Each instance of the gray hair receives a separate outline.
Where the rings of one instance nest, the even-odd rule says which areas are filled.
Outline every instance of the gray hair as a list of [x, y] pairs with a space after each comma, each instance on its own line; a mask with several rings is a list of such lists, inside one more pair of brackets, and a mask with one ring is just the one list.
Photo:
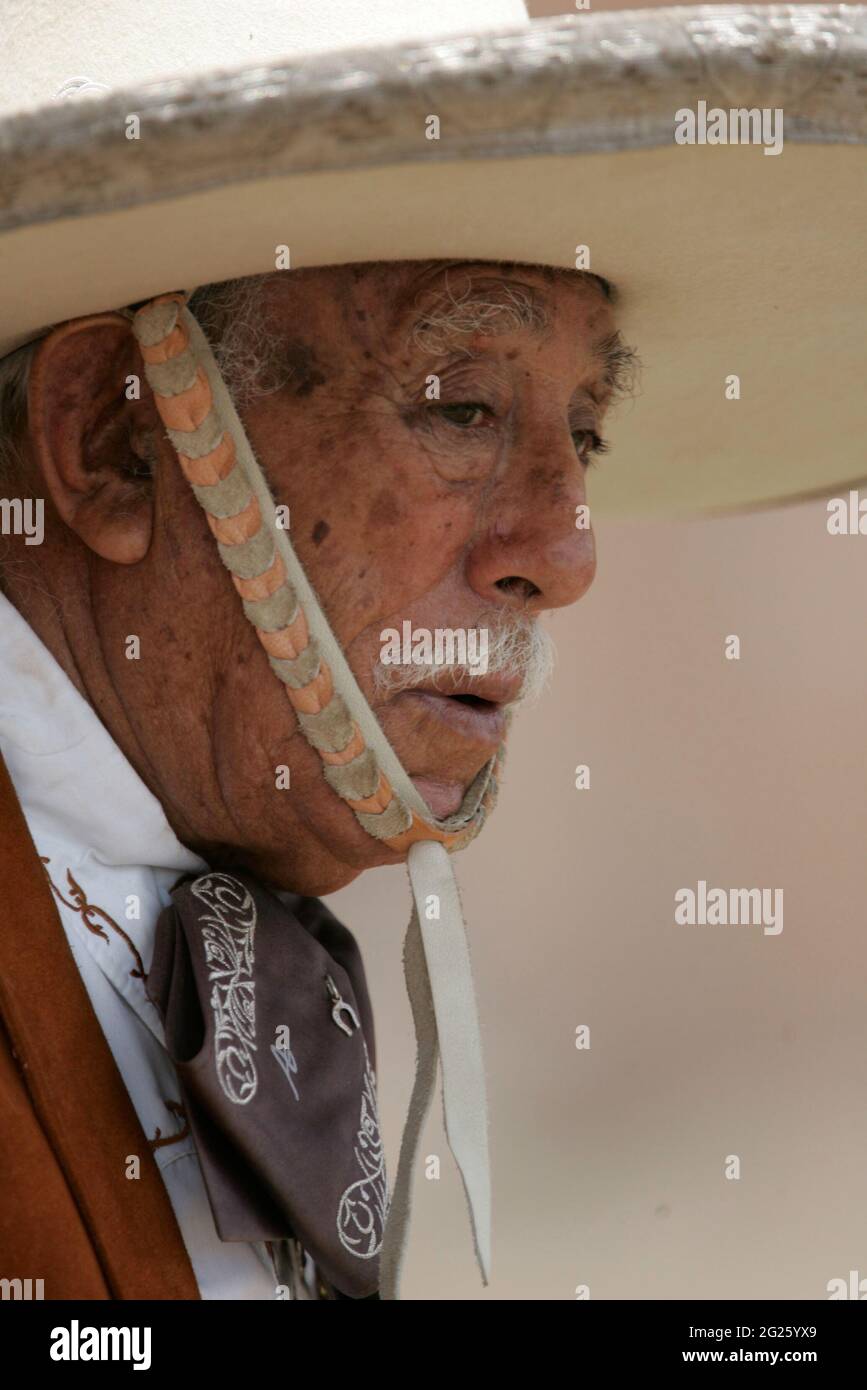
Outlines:
[[282, 276], [285, 272], [271, 272], [264, 274], [205, 285], [196, 290], [188, 302], [188, 308], [197, 320], [210, 343], [220, 370], [237, 406], [242, 407], [254, 400], [280, 390], [291, 379], [294, 369], [286, 354], [285, 336], [264, 312], [266, 286], [273, 279]]

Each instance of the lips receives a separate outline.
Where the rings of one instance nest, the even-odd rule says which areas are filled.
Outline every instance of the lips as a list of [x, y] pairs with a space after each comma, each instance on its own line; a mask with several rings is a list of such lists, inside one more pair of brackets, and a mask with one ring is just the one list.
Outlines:
[[412, 701], [429, 716], [438, 720], [464, 737], [492, 748], [498, 746], [505, 736], [507, 725], [507, 708], [517, 696], [521, 683], [520, 678], [507, 679], [493, 676], [473, 679], [466, 678], [456, 681], [447, 693], [436, 687], [420, 687], [402, 692], [396, 698], [406, 701]]
[[520, 676], [508, 676], [493, 674], [474, 677], [462, 674], [459, 678], [446, 676], [440, 680], [415, 687], [415, 692], [430, 693], [458, 698], [475, 697], [476, 702], [504, 706], [515, 701], [520, 691], [522, 680]]
[[481, 744], [496, 746], [502, 741], [506, 730], [506, 716], [504, 707], [481, 700], [475, 701], [467, 697], [450, 696], [439, 693], [417, 690], [402, 692], [397, 698], [406, 701], [413, 701], [430, 716], [437, 719], [461, 735]]

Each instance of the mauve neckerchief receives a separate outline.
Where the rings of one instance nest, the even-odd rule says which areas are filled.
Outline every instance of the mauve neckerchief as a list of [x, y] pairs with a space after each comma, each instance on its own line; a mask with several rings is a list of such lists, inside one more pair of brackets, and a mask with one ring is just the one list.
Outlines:
[[281, 1241], [295, 1236], [310, 1253], [323, 1277], [342, 1296], [367, 1299], [379, 1293], [379, 1254], [389, 1199], [377, 1110], [373, 1017], [359, 949], [352, 935], [319, 900], [288, 895], [285, 904], [246, 873], [211, 872], [179, 883], [158, 921], [148, 991], [164, 1021], [167, 1047], [176, 1067], [218, 1234], [226, 1241]]

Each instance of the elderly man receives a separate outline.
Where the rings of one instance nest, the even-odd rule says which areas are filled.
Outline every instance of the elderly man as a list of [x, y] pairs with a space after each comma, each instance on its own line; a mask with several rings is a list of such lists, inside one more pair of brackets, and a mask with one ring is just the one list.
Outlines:
[[[841, 372], [860, 306], [831, 233], [858, 126], [823, 45], [847, 40], [809, 7], [768, 34], [750, 13], [714, 41], [727, 61], [719, 90], [754, 90], [757, 108], [792, 82], [787, 108], [810, 141], [766, 162], [760, 149], [700, 150], [672, 138], [678, 112], [713, 80], [704, 19], [577, 19], [528, 32], [519, 0], [341, 6], [330, 34], [320, 6], [248, 3], [237, 16], [197, 0], [151, 13], [79, 2], [62, 33], [40, 8], [36, 35], [15, 40], [0, 131], [4, 276], [0, 339], [2, 665], [0, 870], [8, 887], [0, 965], [3, 1196], [0, 1235], [10, 1279], [42, 1281], [46, 1298], [397, 1298], [415, 1158], [441, 1060], [446, 1134], [462, 1178], [482, 1279], [491, 1269], [485, 1068], [453, 855], [476, 837], [495, 803], [512, 709], [545, 680], [550, 652], [538, 619], [586, 593], [596, 566], [586, 480], [648, 335], [653, 400], [621, 435], [631, 468], [619, 491], [647, 513], [763, 503], [856, 476], [854, 444], [829, 457], [820, 413], [799, 407], [815, 396], [817, 366]], [[379, 1129], [373, 1018], [357, 943], [319, 900], [373, 866], [407, 863], [413, 906], [403, 957], [419, 1052], [396, 1178], [388, 1181]], [[826, 252], [821, 269], [793, 283], [779, 248], [793, 209]], [[842, 440], [856, 440], [854, 393], [838, 390], [834, 411]], [[714, 220], [738, 255], [708, 254], [708, 206], [716, 198]], [[626, 284], [628, 333], [615, 321], [614, 288]]]
[[[6, 359], [3, 369], [5, 483], [23, 497], [48, 499], [43, 546], [10, 536], [3, 553], [5, 687], [18, 697], [3, 712], [19, 792], [91, 997], [134, 1099], [163, 1090], [163, 1126], [150, 1113], [152, 1146], [173, 1159], [161, 1166], [200, 1286], [210, 1297], [271, 1296], [281, 1276], [258, 1247], [217, 1241], [187, 1129], [170, 1062], [156, 1051], [148, 991], [160, 890], [193, 861], [245, 869], [270, 886], [307, 896], [333, 892], [373, 864], [399, 862], [406, 854], [366, 834], [323, 779], [317, 752], [288, 721], [285, 695], [214, 553], [213, 538], [163, 427], [130, 321], [93, 315]], [[511, 707], [544, 672], [547, 650], [535, 624], [539, 613], [579, 599], [594, 578], [593, 530], [574, 524], [611, 400], [628, 383], [631, 357], [614, 325], [610, 286], [593, 275], [525, 266], [429, 262], [364, 265], [256, 277], [200, 288], [188, 306], [205, 325], [278, 507], [290, 505], [293, 543], [359, 684], [413, 783], [438, 818], [449, 818], [503, 740]], [[471, 629], [492, 634], [483, 675], [460, 663], [382, 665], [382, 635], [408, 621], [414, 630]], [[62, 772], [56, 758], [14, 760], [18, 720], [34, 725], [26, 753], [63, 748]], [[120, 1011], [106, 990], [105, 973], [131, 1007]]]
[[[594, 567], [592, 528], [575, 528], [576, 509], [586, 501], [586, 473], [601, 448], [604, 416], [627, 363], [604, 283], [576, 272], [429, 264], [336, 267], [200, 289], [190, 307], [214, 327], [219, 359], [277, 503], [291, 507], [291, 536], [359, 683], [416, 786], [439, 817], [448, 817], [503, 738], [505, 711], [517, 696], [537, 614], [576, 601], [591, 583]], [[373, 853], [367, 839], [323, 791], [316, 754], [296, 736], [291, 749], [292, 796], [275, 789], [274, 768], [286, 759], [286, 708], [234, 594], [213, 558], [213, 540], [179, 471], [146, 383], [139, 399], [127, 400], [122, 385], [143, 368], [130, 327], [85, 321], [32, 354], [23, 442], [25, 495], [50, 497], [44, 548], [11, 537], [6, 592], [158, 798], [178, 838], [202, 851], [231, 845], [239, 862], [300, 893], [332, 893], [374, 862], [398, 862], [394, 852]], [[408, 620], [417, 628], [493, 628], [507, 639], [470, 688], [436, 693], [423, 669], [411, 687], [392, 692], [379, 663], [383, 632]], [[141, 658], [127, 659], [130, 635], [139, 639]]]
[[[189, 306], [206, 326], [278, 507], [289, 504], [292, 539], [362, 690], [418, 791], [438, 818], [451, 817], [504, 738], [510, 708], [546, 664], [535, 617], [584, 595], [595, 566], [591, 528], [574, 525], [593, 457], [603, 447], [603, 415], [628, 380], [632, 357], [614, 326], [610, 285], [576, 270], [437, 262], [359, 265], [253, 278], [199, 289]], [[82, 698], [105, 727], [69, 750], [68, 801], [54, 793], [46, 839], [34, 834], [76, 948], [88, 930], [147, 975], [154, 949], [154, 894], [127, 912], [133, 879], [187, 864], [182, 844], [208, 865], [246, 867], [265, 883], [306, 896], [332, 892], [375, 863], [397, 863], [404, 854], [365, 833], [323, 780], [317, 751], [289, 726], [285, 695], [213, 552], [214, 540], [176, 461], [149, 388], [128, 399], [125, 383], [145, 376], [132, 324], [120, 317], [77, 321], [4, 363], [6, 479], [22, 497], [49, 499], [43, 546], [8, 538], [3, 558], [9, 688], [32, 702], [22, 671], [40, 670], [46, 738], [85, 718]], [[197, 1150], [184, 1139], [186, 1160], [163, 1166], [200, 1283], [212, 1297], [268, 1296], [282, 1281], [256, 1250], [217, 1244], [206, 1207], [191, 1196]], [[409, 621], [414, 630], [477, 630], [492, 633], [483, 675], [459, 663], [382, 666], [382, 633]], [[119, 1069], [148, 1085], [127, 1017], [106, 1027]], [[33, 829], [47, 788], [31, 771], [16, 784]], [[124, 991], [143, 1024], [153, 1027], [145, 991], [125, 973]], [[93, 1005], [106, 1020], [113, 1001], [99, 1003], [104, 984], [83, 957]], [[150, 1140], [166, 1152], [175, 1137], [167, 1111]], [[125, 863], [114, 888], [92, 860]], [[171, 1091], [162, 1057], [150, 1059], [154, 1082]], [[9, 738], [26, 710], [6, 709]], [[140, 808], [151, 805], [151, 839], [144, 836]], [[181, 1110], [177, 1087], [162, 1103]], [[52, 760], [28, 765], [47, 774]]]

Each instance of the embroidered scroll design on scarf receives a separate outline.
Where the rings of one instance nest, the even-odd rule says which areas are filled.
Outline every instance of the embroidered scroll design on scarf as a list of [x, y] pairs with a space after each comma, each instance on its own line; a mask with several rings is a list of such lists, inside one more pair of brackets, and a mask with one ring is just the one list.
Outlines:
[[215, 1065], [221, 1088], [229, 1100], [238, 1105], [247, 1104], [256, 1094], [258, 1077], [253, 1054], [256, 1050], [255, 1031], [254, 941], [257, 913], [252, 895], [238, 880], [226, 874], [215, 873], [201, 877], [191, 885], [191, 891], [207, 908], [210, 914], [200, 919], [209, 979], [213, 986], [210, 998], [215, 1027]]
[[290, 1040], [290, 1031], [287, 1026], [285, 1043], [277, 1043], [271, 1044], [271, 1052], [277, 1062], [290, 1085], [296, 1100], [300, 1102], [300, 1095], [293, 1079], [293, 1074], [297, 1074], [298, 1070], [297, 1060], [291, 1049]]
[[381, 1247], [388, 1205], [388, 1196], [383, 1147], [379, 1127], [375, 1074], [371, 1066], [366, 1042], [362, 1037], [365, 1057], [365, 1071], [355, 1155], [364, 1177], [349, 1186], [342, 1195], [338, 1210], [337, 1227], [341, 1244], [351, 1253], [362, 1259], [368, 1259], [377, 1255]]

